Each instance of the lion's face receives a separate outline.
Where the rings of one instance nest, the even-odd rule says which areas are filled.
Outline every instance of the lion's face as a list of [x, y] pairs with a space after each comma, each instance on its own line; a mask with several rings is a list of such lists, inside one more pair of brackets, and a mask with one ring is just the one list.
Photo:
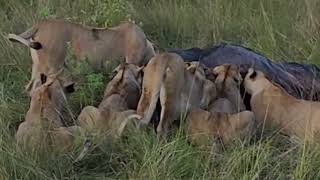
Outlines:
[[104, 97], [106, 98], [114, 94], [118, 94], [124, 98], [125, 98], [127, 103], [130, 108], [135, 107], [138, 103], [141, 92], [142, 74], [143, 67], [139, 67], [133, 64], [124, 63], [120, 65], [113, 71], [115, 75], [111, 81], [108, 84], [106, 88], [104, 93]]
[[[52, 77], [41, 74], [41, 84], [30, 92], [31, 99], [30, 108], [30, 109], [35, 108], [44, 108], [49, 106], [47, 105], [54, 106], [64, 107], [67, 102], [66, 101], [66, 93], [69, 93], [70, 86], [63, 87], [60, 82], [58, 78], [56, 76]], [[54, 107], [52, 108], [56, 108], [58, 107]]]
[[127, 68], [129, 71], [127, 75], [127, 76], [132, 77], [134, 77], [139, 84], [143, 83], [142, 82], [143, 70], [144, 67], [143, 66], [141, 67], [137, 66], [133, 64], [127, 64]]
[[269, 84], [268, 81], [265, 76], [261, 71], [253, 70], [255, 69], [251, 68], [248, 71], [247, 75], [246, 75], [244, 80], [244, 84], [246, 91], [250, 94], [254, 94], [254, 93], [259, 91], [265, 87], [265, 86]]
[[234, 82], [236, 82], [240, 83], [242, 80], [241, 73], [240, 75], [239, 67], [236, 65], [225, 64], [223, 65], [218, 66], [214, 68], [213, 67], [212, 73], [217, 76], [216, 81], [216, 83], [219, 83], [224, 80], [229, 79], [233, 79]]
[[224, 90], [237, 88], [242, 81], [242, 78], [237, 65], [224, 64], [216, 67], [212, 69], [212, 73], [216, 76], [215, 83], [219, 89], [220, 91]]
[[105, 91], [105, 96], [111, 95], [112, 94], [116, 92], [119, 92], [126, 89], [122, 89], [130, 85], [134, 85], [133, 84], [140, 88], [142, 80], [142, 73], [143, 67], [139, 67], [133, 64], [123, 63], [121, 64], [113, 70], [114, 77], [112, 79], [108, 84]]

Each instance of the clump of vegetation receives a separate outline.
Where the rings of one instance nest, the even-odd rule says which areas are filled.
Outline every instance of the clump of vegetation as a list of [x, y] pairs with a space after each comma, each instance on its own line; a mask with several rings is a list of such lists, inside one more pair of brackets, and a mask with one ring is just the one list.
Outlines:
[[[278, 134], [267, 137], [260, 141], [255, 141], [244, 143], [236, 142], [223, 148], [213, 156], [210, 149], [200, 149], [190, 146], [181, 132], [172, 136], [168, 142], [157, 142], [153, 129], [142, 131], [133, 128], [128, 131], [128, 136], [116, 144], [107, 139], [97, 141], [94, 149], [80, 163], [72, 163], [78, 151], [59, 156], [49, 153], [37, 153], [31, 154], [19, 151], [14, 141], [14, 133], [19, 123], [23, 120], [29, 104], [29, 97], [23, 91], [24, 86], [29, 80], [31, 69], [31, 60], [28, 49], [18, 44], [11, 45], [4, 37], [10, 32], [22, 32], [37, 20], [43, 18], [64, 18], [71, 21], [89, 25], [102, 27], [115, 25], [125, 20], [133, 21], [142, 26], [147, 36], [157, 45], [163, 48], [171, 48], [206, 47], [222, 41], [241, 44], [258, 51], [274, 60], [283, 60], [302, 61], [308, 63], [319, 63], [319, 35], [320, 3], [316, 0], [297, 0], [289, 1], [271, 0], [267, 1], [249, 0], [204, 0], [200, 1], [184, 0], [142, 0], [138, 1], [118, 0], [79, 0], [75, 1], [65, 0], [46, 1], [42, 0], [16, 0], [8, 1], [0, 0], [0, 7], [0, 158], [0, 179], [102, 179], [106, 178], [115, 179], [319, 179], [320, 155], [318, 145], [313, 144], [297, 143], [288, 138]], [[73, 62], [73, 58], [69, 54], [68, 62], [77, 80], [76, 91], [72, 96], [70, 101], [75, 117], [85, 105], [98, 105], [103, 95], [103, 90], [108, 80], [108, 74], [112, 68], [99, 72], [94, 70], [84, 61]]]

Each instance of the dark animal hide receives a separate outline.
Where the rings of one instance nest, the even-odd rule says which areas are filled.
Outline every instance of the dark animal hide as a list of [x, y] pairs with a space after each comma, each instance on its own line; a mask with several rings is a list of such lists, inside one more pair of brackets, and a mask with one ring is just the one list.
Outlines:
[[262, 71], [266, 75], [268, 79], [279, 85], [288, 92], [288, 93], [297, 98], [302, 99], [320, 101], [320, 71], [318, 67], [314, 65], [291, 62], [275, 62], [256, 52], [248, 48], [236, 45], [221, 43], [221, 44], [205, 49], [196, 48], [186, 49], [172, 49], [167, 51], [173, 52], [181, 56], [186, 61], [199, 61], [209, 67], [213, 67], [224, 64], [235, 64], [240, 66], [241, 72], [244, 75], [250, 67], [254, 67], [256, 69]]

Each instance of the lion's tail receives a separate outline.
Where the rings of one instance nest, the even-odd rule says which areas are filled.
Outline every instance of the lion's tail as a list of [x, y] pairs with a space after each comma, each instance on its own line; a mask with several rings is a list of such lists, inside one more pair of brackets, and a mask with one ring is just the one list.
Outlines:
[[120, 138], [122, 134], [122, 133], [126, 126], [129, 122], [130, 121], [134, 119], [140, 119], [141, 117], [140, 115], [136, 114], [132, 114], [130, 115], [123, 120], [120, 125], [118, 129], [117, 134]]
[[13, 42], [19, 42], [27, 46], [28, 47], [32, 48], [36, 50], [38, 50], [42, 48], [42, 44], [39, 42], [33, 42], [29, 40], [35, 35], [38, 30], [37, 28], [33, 27], [18, 35], [14, 34], [8, 34], [8, 39]]
[[[148, 108], [148, 109], [144, 115], [143, 119], [140, 122], [145, 125], [149, 123], [151, 120], [153, 114], [156, 108], [156, 106], [160, 96], [160, 92], [161, 88], [162, 85], [166, 75], [166, 71], [168, 70], [168, 67], [164, 65], [165, 66], [162, 66], [158, 67], [156, 71], [159, 71], [157, 78], [154, 79], [155, 85], [152, 90], [151, 93], [151, 97], [150, 102]], [[144, 98], [146, 98], [145, 96]]]
[[92, 141], [91, 137], [86, 136], [88, 137], [85, 138], [83, 150], [81, 152], [78, 156], [74, 161], [74, 163], [81, 161], [90, 150], [91, 150], [92, 146]]

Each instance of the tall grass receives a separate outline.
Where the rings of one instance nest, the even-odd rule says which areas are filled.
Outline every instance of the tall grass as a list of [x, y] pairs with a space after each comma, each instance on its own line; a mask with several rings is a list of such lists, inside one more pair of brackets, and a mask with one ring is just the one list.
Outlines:
[[[65, 0], [14, 0], [10, 1], [0, 0], [0, 136], [0, 179], [154, 179], [319, 179], [320, 155], [319, 146], [292, 142], [289, 138], [279, 135], [267, 137], [263, 140], [244, 143], [236, 142], [230, 145], [223, 147], [213, 156], [210, 149], [199, 149], [188, 145], [184, 136], [178, 132], [167, 142], [157, 142], [153, 130], [140, 131], [133, 128], [129, 129], [127, 137], [119, 142], [113, 142], [107, 139], [97, 141], [96, 148], [79, 163], [73, 163], [73, 159], [77, 154], [76, 150], [68, 154], [60, 155], [49, 153], [36, 153], [32, 154], [19, 151], [14, 142], [14, 133], [19, 123], [24, 120], [24, 116], [28, 108], [29, 97], [22, 91], [30, 76], [31, 60], [28, 50], [20, 45], [10, 43], [4, 38], [9, 31], [18, 33], [23, 31], [39, 18], [63, 18], [80, 23], [97, 26], [112, 26], [124, 20], [134, 21], [141, 26], [151, 41], [163, 48], [184, 48], [196, 46], [203, 47], [209, 46], [222, 41], [241, 44], [261, 52], [274, 60], [288, 60], [301, 61], [309, 63], [318, 63], [319, 55], [319, 34], [320, 2], [316, 0], [270, 0], [266, 1], [252, 0], [204, 0], [200, 1], [184, 0], [142, 0], [138, 1], [120, 0], [79, 0], [75, 1]], [[76, 64], [73, 57], [69, 54], [68, 62], [79, 79], [76, 93], [72, 96], [71, 102], [75, 116], [86, 105], [96, 105], [101, 99], [104, 87], [108, 79], [107, 72], [95, 72], [84, 63]]]

